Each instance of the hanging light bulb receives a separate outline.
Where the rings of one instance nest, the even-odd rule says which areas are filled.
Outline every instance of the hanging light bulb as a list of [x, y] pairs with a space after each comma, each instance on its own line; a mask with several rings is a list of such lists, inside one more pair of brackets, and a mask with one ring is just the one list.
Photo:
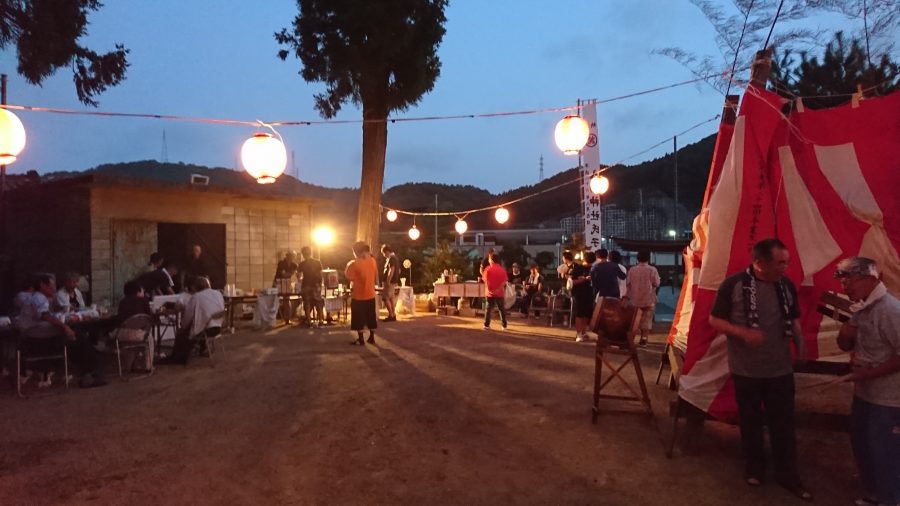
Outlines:
[[24, 148], [26, 143], [26, 134], [22, 123], [16, 115], [7, 109], [0, 109], [0, 164], [5, 165], [13, 163]]
[[461, 235], [464, 234], [467, 230], [468, 226], [466, 221], [462, 219], [458, 219], [454, 226], [457, 233]]
[[509, 219], [510, 215], [509, 211], [503, 207], [499, 207], [495, 212], [495, 218], [498, 223], [502, 224], [506, 223]]
[[578, 154], [588, 141], [590, 130], [588, 123], [580, 117], [575, 115], [568, 115], [561, 120], [557, 125], [555, 129], [555, 140], [558, 147], [567, 155], [573, 155]]
[[597, 195], [603, 195], [609, 190], [610, 184], [609, 180], [605, 176], [599, 175], [594, 175], [591, 179], [589, 183], [590, 188], [591, 192]]
[[390, 222], [394, 222], [398, 219], [398, 214], [395, 210], [391, 209], [387, 211], [386, 215], [386, 219]]
[[263, 184], [274, 183], [277, 177], [283, 174], [287, 161], [286, 149], [282, 141], [271, 134], [262, 132], [258, 132], [244, 142], [241, 151], [241, 158], [246, 172], [256, 179], [258, 183]]
[[417, 228], [415, 224], [409, 229], [408, 234], [411, 240], [416, 241], [414, 240], [420, 239], [419, 238], [421, 234], [420, 230]]

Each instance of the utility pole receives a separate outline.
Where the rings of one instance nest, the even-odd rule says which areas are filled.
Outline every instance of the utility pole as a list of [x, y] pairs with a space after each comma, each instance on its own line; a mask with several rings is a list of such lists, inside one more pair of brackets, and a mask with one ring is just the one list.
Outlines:
[[678, 222], [678, 203], [679, 199], [678, 168], [678, 159], [677, 136], [673, 136], [674, 162], [674, 214], [674, 224], [673, 228], [676, 232], [676, 239], [680, 234]]
[[162, 135], [162, 142], [161, 163], [169, 163], [168, 155], [167, 140], [166, 135], [166, 131], [164, 128]]
[[[438, 217], [436, 213], [434, 219], [434, 225], [435, 229], [434, 236], [435, 252], [437, 252], [438, 246]], [[435, 213], [438, 212], [438, 195], [439, 194], [435, 193]]]
[[542, 182], [544, 179], [544, 162], [543, 157], [541, 154], [539, 161], [539, 182]]
[[[5, 252], [8, 243], [6, 235], [6, 173], [6, 165], [0, 165], [0, 242], [3, 246], [0, 248], [0, 252]], [[8, 76], [5, 74], [0, 74], [0, 104], [7, 105], [7, 86]]]

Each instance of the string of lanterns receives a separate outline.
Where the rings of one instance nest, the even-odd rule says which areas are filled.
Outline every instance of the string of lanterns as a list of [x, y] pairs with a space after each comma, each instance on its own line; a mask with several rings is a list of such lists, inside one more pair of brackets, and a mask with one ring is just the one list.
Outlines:
[[[575, 155], [581, 152], [588, 141], [590, 130], [588, 123], [578, 115], [567, 115], [556, 125], [554, 136], [557, 145], [562, 152], [567, 155]], [[505, 206], [569, 184], [569, 181], [533, 195], [530, 195], [502, 205], [469, 211], [462, 216], [456, 215], [457, 219], [454, 228], [457, 234], [462, 235], [469, 229], [465, 217], [472, 212], [494, 209], [494, 218], [500, 225], [508, 222], [510, 218], [510, 212]], [[607, 169], [601, 169], [596, 172], [589, 181], [589, 189], [596, 195], [602, 195], [608, 192], [610, 185], [609, 178], [600, 174]], [[447, 215], [455, 213], [413, 213], [404, 211], [404, 214], [413, 215], [413, 224], [408, 233], [411, 240], [416, 241], [421, 235], [421, 231], [415, 226], [415, 218], [416, 214], [433, 215]], [[385, 218], [390, 222], [395, 222], [400, 215], [396, 209], [386, 209]]]
[[[553, 191], [573, 183], [582, 182], [582, 176], [499, 205], [464, 211], [446, 212], [419, 212], [405, 211], [382, 207], [386, 210], [385, 217], [390, 222], [395, 222], [401, 214], [413, 216], [414, 221], [416, 216], [455, 216], [457, 220], [454, 226], [455, 231], [460, 235], [464, 234], [468, 229], [465, 217], [473, 213], [494, 210], [494, 216], [496, 221], [501, 224], [506, 223], [511, 216], [506, 206]], [[587, 141], [583, 134], [588, 123], [578, 116], [567, 116], [560, 121], [555, 132], [557, 143], [561, 150], [566, 151], [563, 146], [570, 147], [571, 154], [577, 154]], [[595, 195], [604, 195], [610, 190], [610, 179], [602, 174], [611, 168], [643, 154], [670, 141], [673, 135], [663, 140], [636, 153], [630, 155], [594, 172], [588, 184], [590, 191]], [[720, 113], [676, 133], [674, 136], [680, 136], [708, 123], [720, 119]], [[418, 229], [410, 229], [410, 236], [413, 240], [417, 240], [421, 233]], [[578, 125], [579, 119], [584, 125]], [[580, 147], [575, 149], [579, 145], [576, 141], [581, 142]], [[579, 136], [573, 141], [574, 136]], [[564, 122], [568, 124], [560, 126]]]

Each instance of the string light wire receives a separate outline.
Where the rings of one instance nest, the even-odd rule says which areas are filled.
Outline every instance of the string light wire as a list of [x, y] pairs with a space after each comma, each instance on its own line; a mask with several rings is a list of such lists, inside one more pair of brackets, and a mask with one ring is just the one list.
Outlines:
[[[569, 185], [584, 181], [580, 173], [578, 177], [558, 184], [534, 193], [498, 204], [475, 209], [437, 212], [438, 211], [424, 212], [408, 211], [390, 207], [382, 206], [382, 212], [391, 210], [399, 214], [416, 217], [417, 216], [439, 217], [464, 215], [464, 217], [470, 214], [475, 213], [494, 210], [503, 207], [508, 207], [519, 202], [539, 196], [559, 189]], [[647, 152], [659, 146], [667, 143], [674, 137], [682, 135], [713, 121], [720, 118], [719, 114], [700, 122], [653, 145], [639, 152], [632, 154], [596, 171], [593, 175], [600, 175], [613, 168], [619, 166], [624, 162]]]
[[[273, 121], [225, 119], [150, 113], [131, 113], [108, 111], [94, 111], [24, 105], [5, 104], [0, 107], [9, 110], [81, 116], [138, 118], [213, 124], [257, 127], [262, 124], [270, 128], [277, 126], [298, 126], [376, 123], [386, 121], [361, 119], [347, 120], [295, 120]], [[389, 118], [385, 120], [393, 123], [506, 117], [575, 111], [580, 107], [570, 106], [514, 111], [462, 114], [454, 115]], [[609, 103], [658, 92], [707, 80], [714, 77], [730, 77], [729, 70], [724, 72], [701, 76], [696, 78], [609, 98], [595, 100], [599, 104]]]

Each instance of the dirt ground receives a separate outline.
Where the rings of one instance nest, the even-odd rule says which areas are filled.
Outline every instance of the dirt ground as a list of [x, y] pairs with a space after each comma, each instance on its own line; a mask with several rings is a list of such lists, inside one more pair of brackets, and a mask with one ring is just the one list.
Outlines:
[[[636, 403], [604, 402], [598, 425], [590, 423], [594, 346], [572, 342], [573, 330], [530, 325], [514, 318], [508, 332], [482, 330], [478, 319], [426, 315], [381, 325], [376, 346], [352, 347], [347, 326], [312, 330], [285, 327], [266, 332], [243, 330], [227, 338], [227, 356], [213, 369], [206, 358], [195, 359], [188, 367], [160, 366], [154, 376], [125, 383], [111, 377], [107, 388], [37, 391], [27, 400], [17, 400], [9, 386], [0, 387], [0, 505], [89, 504], [475, 504], [794, 505], [802, 503], [772, 483], [754, 490], [743, 484], [737, 428], [718, 423], [707, 423], [692, 452], [666, 459], [662, 442], [672, 430], [667, 408], [675, 393], [652, 383], [663, 345], [659, 334], [641, 356], [657, 417], [652, 423]], [[847, 434], [805, 423], [798, 432], [802, 473], [818, 504], [849, 504], [859, 494]], [[851, 391], [842, 386], [826, 394], [801, 388], [822, 379], [798, 375], [798, 406], [803, 411], [847, 413]]]

